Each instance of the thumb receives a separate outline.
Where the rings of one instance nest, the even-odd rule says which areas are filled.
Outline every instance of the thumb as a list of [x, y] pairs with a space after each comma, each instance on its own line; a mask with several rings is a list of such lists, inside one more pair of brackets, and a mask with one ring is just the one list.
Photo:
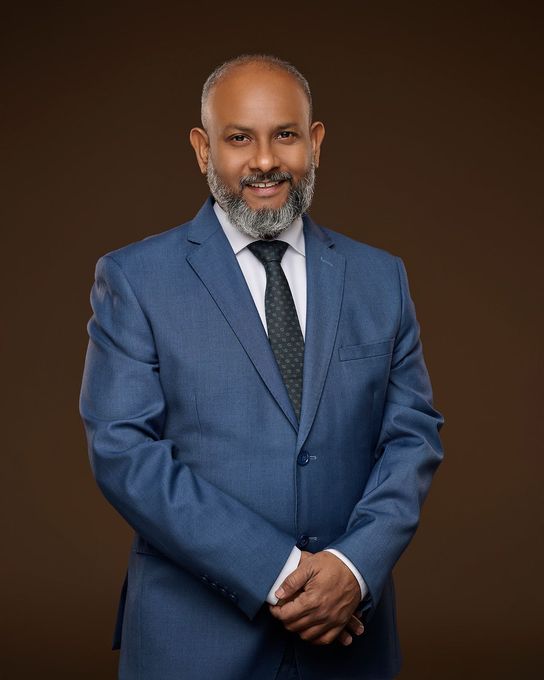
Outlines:
[[300, 563], [298, 567], [286, 577], [281, 585], [275, 592], [276, 597], [281, 599], [293, 595], [305, 585], [311, 575], [310, 567], [305, 559], [304, 563]]

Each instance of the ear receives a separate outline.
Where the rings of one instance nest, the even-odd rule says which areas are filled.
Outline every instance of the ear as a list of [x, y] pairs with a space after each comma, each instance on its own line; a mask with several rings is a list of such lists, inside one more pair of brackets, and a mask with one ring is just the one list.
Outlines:
[[325, 128], [323, 123], [319, 121], [314, 121], [310, 127], [310, 136], [312, 147], [313, 157], [316, 167], [319, 167], [319, 163], [320, 153], [321, 144], [325, 135]]
[[196, 158], [202, 174], [206, 174], [207, 170], [209, 150], [209, 138], [207, 132], [202, 128], [195, 127], [190, 130], [189, 138], [196, 155]]

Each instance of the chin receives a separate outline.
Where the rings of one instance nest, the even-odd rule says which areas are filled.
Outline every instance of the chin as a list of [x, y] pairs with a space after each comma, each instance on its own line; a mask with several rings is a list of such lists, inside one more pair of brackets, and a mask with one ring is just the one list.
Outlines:
[[267, 209], [272, 210], [278, 210], [284, 207], [287, 201], [286, 199], [282, 201], [263, 200], [256, 202], [250, 202], [245, 198], [246, 205], [253, 210]]

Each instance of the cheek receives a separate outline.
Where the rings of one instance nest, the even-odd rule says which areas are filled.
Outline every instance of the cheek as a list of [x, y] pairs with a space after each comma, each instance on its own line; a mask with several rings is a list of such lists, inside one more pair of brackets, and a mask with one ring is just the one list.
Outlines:
[[283, 155], [282, 159], [283, 163], [295, 177], [298, 180], [307, 173], [310, 168], [311, 162], [311, 155], [304, 150], [293, 148]]
[[239, 179], [246, 174], [244, 159], [239, 156], [234, 158], [224, 156], [216, 161], [215, 168], [222, 180], [234, 188], [239, 188]]

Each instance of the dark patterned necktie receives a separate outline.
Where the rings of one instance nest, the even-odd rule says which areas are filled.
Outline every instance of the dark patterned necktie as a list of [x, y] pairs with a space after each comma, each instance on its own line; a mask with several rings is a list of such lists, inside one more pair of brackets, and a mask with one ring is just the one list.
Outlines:
[[267, 277], [265, 295], [265, 314], [269, 340], [289, 396], [299, 420], [301, 407], [304, 347], [304, 341], [292, 295], [285, 275], [281, 266], [281, 260], [288, 246], [286, 242], [278, 240], [265, 241], [261, 240], [249, 244], [248, 248], [264, 265]]

